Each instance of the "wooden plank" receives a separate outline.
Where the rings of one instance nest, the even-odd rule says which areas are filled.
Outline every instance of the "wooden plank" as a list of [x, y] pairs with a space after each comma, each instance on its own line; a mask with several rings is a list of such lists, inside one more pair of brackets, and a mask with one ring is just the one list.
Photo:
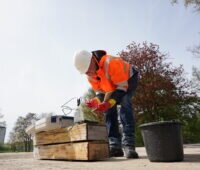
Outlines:
[[63, 160], [83, 160], [87, 161], [92, 160], [100, 160], [105, 159], [109, 157], [109, 154], [108, 143], [88, 142], [79, 142], [77, 143], [68, 143], [62, 144], [48, 145], [38, 146], [34, 148], [34, 157], [38, 159], [44, 159]]
[[84, 124], [77, 124], [73, 126], [65, 128], [62, 128], [50, 131], [37, 133], [35, 135], [35, 145], [56, 144], [54, 143], [64, 143], [78, 141], [88, 141], [95, 140], [108, 141], [107, 132], [106, 127], [103, 125], [90, 125], [86, 123], [82, 123]]
[[109, 145], [107, 144], [89, 143], [88, 146], [89, 144], [88, 149], [89, 149], [88, 153], [89, 157], [88, 155], [89, 158], [87, 159], [92, 160], [100, 160], [100, 158], [108, 158], [109, 156]]
[[52, 144], [57, 143], [63, 143], [68, 142], [81, 140], [85, 140], [87, 137], [87, 133], [86, 129], [87, 125], [85, 124], [79, 124], [81, 125], [77, 125], [66, 128], [62, 128], [50, 131], [44, 132], [36, 133], [35, 137], [36, 145]]
[[99, 126], [95, 126], [93, 125], [87, 124], [87, 133], [88, 137], [87, 135], [87, 140], [99, 140], [108, 141], [108, 137], [107, 130], [105, 125], [100, 126], [99, 124]]

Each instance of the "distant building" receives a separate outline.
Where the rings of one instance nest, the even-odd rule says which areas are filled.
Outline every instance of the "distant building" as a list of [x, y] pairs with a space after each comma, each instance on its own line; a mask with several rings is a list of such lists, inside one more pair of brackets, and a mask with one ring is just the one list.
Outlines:
[[5, 135], [6, 131], [6, 127], [5, 126], [1, 126], [0, 124], [0, 143], [4, 143]]

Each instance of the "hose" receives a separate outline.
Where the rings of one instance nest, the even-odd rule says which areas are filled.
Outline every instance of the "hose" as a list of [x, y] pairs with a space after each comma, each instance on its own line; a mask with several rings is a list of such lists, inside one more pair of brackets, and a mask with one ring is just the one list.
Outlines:
[[66, 102], [61, 106], [62, 112], [65, 114], [63, 115], [68, 115], [74, 110], [76, 110], [76, 108], [73, 108], [68, 105], [70, 102], [76, 99], [77, 101], [77, 106], [79, 106], [81, 102], [81, 98], [79, 97], [80, 98], [76, 97], [74, 97], [72, 98]]

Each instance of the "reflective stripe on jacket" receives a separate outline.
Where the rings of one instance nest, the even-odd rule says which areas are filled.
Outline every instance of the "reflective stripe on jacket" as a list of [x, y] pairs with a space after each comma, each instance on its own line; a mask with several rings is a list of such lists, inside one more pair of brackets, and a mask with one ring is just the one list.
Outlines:
[[99, 68], [96, 73], [97, 75], [93, 77], [89, 76], [88, 75], [88, 80], [92, 87], [95, 91], [103, 93], [115, 91], [116, 90], [120, 90], [127, 91], [128, 87], [128, 79], [133, 75], [132, 70], [132, 68], [130, 64], [123, 60], [119, 57], [115, 57], [108, 55], [106, 55], [102, 57], [99, 63]]

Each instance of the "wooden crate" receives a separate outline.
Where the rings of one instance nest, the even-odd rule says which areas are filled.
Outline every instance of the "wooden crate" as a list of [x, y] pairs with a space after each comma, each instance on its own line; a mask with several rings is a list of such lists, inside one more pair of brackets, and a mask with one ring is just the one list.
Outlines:
[[87, 142], [67, 143], [61, 144], [49, 145], [39, 146], [34, 149], [34, 157], [38, 159], [48, 159], [67, 160], [83, 160], [87, 161], [96, 160], [100, 160], [105, 159], [109, 157], [109, 153], [108, 144], [106, 143], [102, 143], [97, 141], [95, 142]]
[[77, 124], [70, 127], [57, 129], [44, 132], [40, 132], [35, 134], [34, 139], [35, 137], [34, 146], [35, 144], [34, 150], [34, 154], [35, 158], [40, 159], [52, 159], [75, 160], [101, 160], [109, 157], [109, 153], [108, 140], [107, 131], [105, 125], [99, 125], [84, 123], [80, 124]]
[[83, 123], [84, 124], [79, 124], [65, 128], [62, 128], [45, 132], [36, 133], [35, 138], [35, 145], [41, 145], [50, 144], [63, 143], [79, 141], [103, 141], [107, 142], [108, 140], [106, 127], [103, 125], [98, 125]]

